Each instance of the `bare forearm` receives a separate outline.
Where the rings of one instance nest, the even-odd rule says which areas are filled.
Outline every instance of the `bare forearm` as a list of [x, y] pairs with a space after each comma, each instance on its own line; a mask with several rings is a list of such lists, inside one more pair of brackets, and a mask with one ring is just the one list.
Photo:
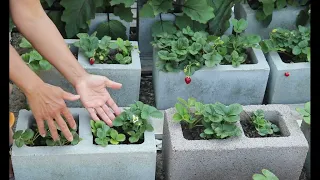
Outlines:
[[59, 32], [56, 27], [50, 19], [46, 14], [41, 5], [39, 0], [10, 0], [10, 9], [14, 23], [15, 23], [19, 30], [31, 43], [38, 52], [42, 55], [54, 66], [67, 78], [74, 87], [78, 80], [87, 74], [85, 70], [81, 66], [75, 58], [65, 43], [63, 38]]
[[14, 82], [25, 94], [29, 94], [31, 92], [40, 85], [44, 83], [23, 61], [17, 52], [12, 45], [9, 44], [9, 57], [10, 61], [9, 66], [9, 74], [10, 80]]

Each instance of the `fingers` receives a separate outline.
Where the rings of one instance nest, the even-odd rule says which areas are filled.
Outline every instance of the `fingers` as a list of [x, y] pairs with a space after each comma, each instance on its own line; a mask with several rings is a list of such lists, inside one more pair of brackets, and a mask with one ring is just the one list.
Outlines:
[[71, 101], [75, 101], [79, 99], [80, 99], [80, 95], [75, 95], [65, 91], [63, 91], [63, 99]]
[[71, 113], [67, 107], [63, 109], [62, 113], [65, 118], [67, 121], [70, 127], [75, 130], [77, 129], [77, 125]]
[[112, 122], [115, 118], [115, 116], [114, 115], [106, 104], [105, 103], [102, 107], [102, 108], [107, 115], [110, 119]]
[[105, 112], [101, 107], [97, 107], [99, 108], [96, 108], [96, 110], [99, 115], [103, 120], [104, 121], [108, 124], [108, 126], [112, 127], [112, 122]]
[[51, 135], [54, 141], [60, 140], [59, 139], [59, 137], [56, 126], [53, 120], [54, 119], [48, 118], [47, 121], [49, 129], [51, 133]]
[[122, 86], [122, 84], [112, 81], [109, 79], [105, 77], [105, 86], [113, 89], [120, 89]]
[[[55, 119], [57, 123], [60, 128], [62, 133], [63, 133], [67, 140], [71, 142], [72, 140], [73, 142], [73, 136], [68, 127], [66, 123], [63, 118], [62, 118], [60, 114], [56, 116]], [[51, 129], [50, 130], [51, 132]], [[53, 138], [53, 135], [52, 136]]]
[[97, 121], [100, 120], [96, 114], [95, 110], [92, 108], [87, 108], [88, 111], [93, 120]]
[[46, 135], [46, 131], [44, 125], [44, 120], [42, 119], [36, 118], [36, 122], [38, 127], [39, 134], [43, 137], [47, 136]]
[[119, 115], [120, 113], [120, 109], [119, 108], [112, 98], [111, 97], [107, 100], [106, 104], [107, 103], [110, 108], [111, 106], [112, 111], [113, 110], [116, 115]]

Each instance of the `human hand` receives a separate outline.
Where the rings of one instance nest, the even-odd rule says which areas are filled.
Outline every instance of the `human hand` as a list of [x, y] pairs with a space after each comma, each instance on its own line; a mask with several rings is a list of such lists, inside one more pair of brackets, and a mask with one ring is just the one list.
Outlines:
[[[111, 97], [106, 88], [107, 87], [114, 89], [120, 89], [122, 85], [119, 83], [109, 80], [106, 76], [101, 76], [88, 74], [80, 79], [75, 86], [77, 92], [80, 96], [80, 99], [83, 105], [89, 112], [93, 120], [100, 120], [97, 114], [112, 128], [112, 122], [115, 118], [113, 111], [117, 115], [121, 114], [119, 108]], [[109, 109], [112, 108], [113, 112]]]
[[73, 141], [73, 136], [68, 127], [65, 121], [61, 115], [63, 115], [71, 128], [76, 130], [77, 126], [76, 123], [72, 115], [66, 105], [64, 100], [74, 101], [79, 99], [81, 97], [78, 95], [74, 95], [65, 91], [59, 87], [53, 86], [49, 84], [43, 83], [38, 86], [31, 92], [25, 93], [28, 100], [30, 108], [36, 120], [40, 135], [43, 137], [47, 134], [44, 125], [44, 121], [47, 121], [47, 123], [53, 139], [55, 141], [59, 140], [59, 137], [55, 121], [68, 141]]

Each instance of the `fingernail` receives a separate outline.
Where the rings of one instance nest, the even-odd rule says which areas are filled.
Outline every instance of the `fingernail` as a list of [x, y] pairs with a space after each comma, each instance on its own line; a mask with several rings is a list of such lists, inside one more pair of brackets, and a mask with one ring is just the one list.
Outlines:
[[39, 134], [43, 137], [45, 137], [47, 135], [45, 134]]
[[75, 130], [77, 129], [77, 125], [75, 125], [71, 128]]

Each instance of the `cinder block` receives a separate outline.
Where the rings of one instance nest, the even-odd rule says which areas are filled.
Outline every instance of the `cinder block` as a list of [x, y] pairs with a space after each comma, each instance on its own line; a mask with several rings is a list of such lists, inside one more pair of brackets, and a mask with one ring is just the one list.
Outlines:
[[[68, 92], [75, 94], [77, 94], [76, 91], [72, 85], [56, 68], [52, 66], [53, 67], [49, 70], [44, 70], [39, 72], [38, 74], [41, 79], [45, 82], [55, 86], [57, 86]], [[70, 49], [72, 53], [77, 54], [78, 52], [78, 48], [72, 45], [76, 41], [78, 41], [78, 39], [65, 39], [66, 44], [70, 45]], [[66, 105], [69, 107], [81, 107], [82, 105], [80, 100], [76, 100], [78, 101], [66, 101]]]
[[[151, 44], [152, 40], [153, 42], [152, 31], [152, 26], [155, 22], [160, 20], [160, 15], [155, 16], [157, 17], [151, 18], [139, 18], [139, 29], [138, 34], [139, 42], [139, 46], [141, 50], [141, 56], [140, 56], [142, 60], [152, 60], [153, 48]], [[162, 13], [161, 15], [161, 19], [164, 21], [175, 21], [175, 17], [180, 15], [182, 15], [178, 13], [172, 14], [168, 14]], [[232, 32], [233, 27], [230, 19], [230, 26], [228, 30], [224, 33], [227, 35], [227, 34], [231, 34]], [[232, 11], [232, 14], [231, 19], [234, 18], [234, 14]]]
[[[174, 180], [178, 179], [191, 180], [197, 179], [208, 180], [216, 179], [223, 180], [240, 180], [251, 179], [254, 173], [259, 173], [263, 168], [268, 169], [275, 173], [281, 180], [298, 180], [308, 151], [308, 144], [304, 136], [296, 122], [290, 120], [291, 116], [289, 107], [282, 105], [252, 105], [242, 107], [249, 115], [257, 109], [261, 109], [265, 111], [265, 118], [277, 123], [284, 137], [249, 138], [245, 136], [241, 126], [242, 135], [239, 137], [234, 137], [222, 140], [188, 140], [183, 137], [181, 125], [173, 121], [172, 117], [176, 110], [172, 108], [165, 111], [164, 133], [163, 140], [163, 154], [165, 175], [167, 180]], [[244, 120], [246, 116], [241, 113], [241, 120]]]
[[269, 38], [269, 34], [272, 30], [272, 29], [280, 27], [283, 28], [289, 29], [291, 30], [296, 29], [296, 20], [297, 16], [299, 13], [304, 7], [297, 7], [289, 6], [285, 8], [278, 10], [275, 9], [273, 12], [272, 19], [271, 23], [267, 26], [265, 25], [261, 22], [256, 19], [256, 10], [252, 10], [248, 4], [241, 3], [237, 3], [235, 6], [234, 11], [235, 17], [236, 19], [240, 19], [242, 18], [248, 21], [248, 26], [244, 33], [249, 34], [255, 34], [259, 35], [264, 39]]
[[[267, 86], [266, 95], [266, 99], [268, 103], [273, 104], [292, 104], [305, 103], [310, 100], [310, 62], [292, 63], [293, 64], [288, 63], [284, 63], [277, 52], [271, 52], [266, 54], [266, 58], [269, 64], [270, 68], [270, 75]], [[289, 71], [289, 75], [287, 78], [284, 74]]]
[[311, 133], [310, 125], [309, 125], [303, 121], [302, 121], [301, 125], [301, 129], [304, 135], [308, 142], [309, 146], [309, 151], [308, 151], [304, 166], [305, 170], [306, 170], [306, 174], [308, 178], [311, 178], [311, 172], [310, 155], [310, 146], [311, 148], [310, 143], [311, 143], [310, 139]]
[[[126, 107], [134, 103], [139, 100], [140, 83], [141, 77], [141, 64], [138, 49], [133, 49], [131, 53], [132, 63], [124, 65], [122, 64], [96, 64], [90, 65], [88, 58], [85, 57], [81, 50], [79, 50], [78, 59], [79, 62], [82, 66], [88, 73], [105, 76], [111, 80], [122, 84], [122, 88], [118, 90], [107, 88], [110, 94], [113, 99], [119, 107]], [[135, 41], [130, 41], [133, 46], [138, 46], [138, 43]]]
[[[93, 138], [90, 125], [90, 117], [87, 111], [82, 108], [69, 108], [73, 116], [79, 120], [79, 135], [83, 140], [74, 146], [40, 146], [34, 147], [24, 146], [19, 148], [14, 145], [12, 151], [12, 162], [16, 180], [41, 180], [45, 179], [66, 180], [111, 179], [117, 180], [128, 179], [150, 180], [155, 179], [156, 161], [156, 146], [153, 132], [145, 132], [144, 137], [144, 141], [142, 144], [126, 145], [110, 145], [103, 147], [93, 144]], [[16, 130], [24, 130], [29, 127], [34, 120], [31, 111], [20, 110]]]
[[236, 68], [232, 67], [232, 65], [219, 65], [216, 67], [210, 68], [204, 67], [194, 73], [191, 77], [192, 80], [190, 84], [186, 84], [184, 80], [185, 76], [184, 72], [181, 71], [177, 73], [173, 72], [168, 73], [168, 72], [159, 71], [155, 66], [157, 60], [158, 60], [157, 52], [155, 49], [153, 67], [153, 82], [154, 86], [156, 107], [161, 110], [174, 107], [178, 96], [184, 99], [191, 97], [195, 97], [200, 101], [206, 103], [213, 103], [218, 101], [225, 104], [239, 103], [245, 105], [249, 105], [262, 104], [268, 79], [270, 69], [268, 64], [262, 51], [258, 49], [253, 49], [248, 49], [249, 55], [254, 64], [243, 64]]
[[[96, 13], [95, 16], [95, 18], [90, 21], [89, 29], [88, 34], [92, 34], [95, 31], [99, 24], [101, 24], [103, 22], [107, 22], [108, 20], [108, 18], [107, 13]], [[130, 22], [127, 22], [121, 19], [117, 16], [116, 17], [113, 13], [109, 13], [109, 19], [112, 20], [117, 20], [121, 22], [126, 28], [126, 32], [128, 40], [129, 40], [130, 30]]]

